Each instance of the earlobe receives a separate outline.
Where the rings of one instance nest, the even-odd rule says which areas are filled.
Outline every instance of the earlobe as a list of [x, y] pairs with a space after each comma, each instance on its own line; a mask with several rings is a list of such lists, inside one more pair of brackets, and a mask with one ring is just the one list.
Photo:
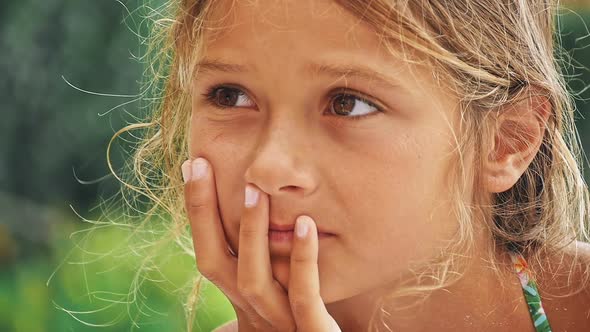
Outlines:
[[518, 180], [526, 170], [538, 152], [543, 140], [546, 126], [551, 110], [551, 104], [547, 97], [539, 95], [529, 96], [513, 104], [505, 106], [498, 114], [496, 118], [496, 126], [494, 131], [493, 145], [490, 149], [484, 162], [483, 181], [488, 192], [495, 193], [503, 192], [511, 188]]
[[487, 167], [486, 171], [484, 174], [484, 181], [488, 192], [497, 193], [503, 192], [509, 189], [513, 186], [523, 173], [518, 169], [514, 167], [515, 163], [510, 160], [506, 160], [505, 163], [490, 163], [491, 167]]

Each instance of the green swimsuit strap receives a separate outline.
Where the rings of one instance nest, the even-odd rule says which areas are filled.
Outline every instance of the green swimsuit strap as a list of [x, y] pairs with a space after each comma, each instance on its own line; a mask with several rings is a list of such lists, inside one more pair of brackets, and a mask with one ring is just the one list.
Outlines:
[[513, 265], [520, 281], [527, 304], [529, 308], [529, 312], [535, 328], [537, 332], [550, 332], [552, 331], [548, 320], [542, 305], [540, 295], [536, 284], [534, 280], [529, 278], [529, 268], [527, 262], [521, 254], [517, 252], [509, 251]]

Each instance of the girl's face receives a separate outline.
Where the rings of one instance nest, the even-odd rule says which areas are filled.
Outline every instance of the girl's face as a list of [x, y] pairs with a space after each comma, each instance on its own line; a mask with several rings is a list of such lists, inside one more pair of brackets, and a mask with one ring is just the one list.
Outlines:
[[[252, 183], [269, 195], [271, 223], [293, 225], [297, 216], [305, 214], [314, 218], [319, 230], [335, 234], [319, 241], [319, 267], [322, 299], [327, 303], [347, 298], [389, 283], [408, 270], [410, 261], [426, 259], [437, 254], [437, 248], [452, 237], [458, 226], [451, 214], [450, 191], [446, 181], [454, 148], [453, 130], [458, 128], [458, 101], [442, 87], [435, 84], [430, 70], [405, 63], [387, 52], [374, 31], [331, 1], [292, 1], [258, 0], [256, 5], [243, 1], [234, 2], [233, 7], [220, 5], [226, 1], [215, 1], [219, 6], [211, 19], [220, 19], [221, 33], [208, 40], [201, 68], [192, 86], [192, 107], [190, 146], [191, 157], [202, 156], [211, 162], [215, 176], [219, 209], [227, 239], [234, 251], [239, 251], [239, 227], [246, 183]], [[270, 244], [270, 254], [274, 275], [284, 287], [288, 287], [290, 245], [283, 246]]]

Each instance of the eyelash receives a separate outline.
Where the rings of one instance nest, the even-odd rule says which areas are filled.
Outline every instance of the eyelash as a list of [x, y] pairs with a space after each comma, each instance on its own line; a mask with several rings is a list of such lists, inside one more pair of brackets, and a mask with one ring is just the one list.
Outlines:
[[[332, 103], [334, 98], [338, 96], [349, 96], [353, 97], [357, 100], [363, 102], [376, 109], [376, 111], [362, 115], [352, 116], [334, 115], [338, 120], [349, 121], [347, 120], [357, 121], [383, 112], [382, 108], [378, 106], [372, 102], [362, 95], [362, 93], [353, 91], [345, 88], [339, 88], [331, 94], [329, 105]], [[242, 89], [233, 86], [229, 86], [224, 84], [216, 85], [209, 88], [201, 95], [205, 98], [206, 102], [214, 107], [224, 109], [233, 107], [227, 106], [222, 106], [217, 104], [215, 100], [217, 91], [223, 89], [234, 90], [246, 94]]]

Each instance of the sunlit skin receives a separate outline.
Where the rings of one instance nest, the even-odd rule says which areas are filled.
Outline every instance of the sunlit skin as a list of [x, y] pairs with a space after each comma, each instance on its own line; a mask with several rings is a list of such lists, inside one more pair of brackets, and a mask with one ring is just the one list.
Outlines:
[[[246, 184], [254, 185], [267, 195], [270, 221], [280, 225], [293, 224], [299, 215], [311, 216], [319, 229], [333, 234], [319, 240], [318, 265], [322, 300], [343, 331], [365, 331], [375, 299], [390, 285], [407, 273], [410, 263], [433, 257], [457, 231], [458, 223], [452, 215], [448, 178], [455, 144], [453, 132], [459, 129], [458, 99], [445, 87], [435, 83], [431, 70], [404, 62], [384, 49], [374, 31], [330, 1], [261, 1], [254, 5], [238, 1], [228, 15], [220, 0], [218, 18], [224, 15], [228, 28], [207, 43], [203, 63], [215, 61], [244, 67], [242, 71], [223, 71], [220, 66], [208, 66], [198, 73], [192, 85], [192, 112], [190, 126], [190, 158], [203, 157], [212, 165], [220, 217], [228, 244], [240, 256], [240, 224]], [[517, 278], [507, 281], [510, 286], [505, 292], [498, 292], [499, 282], [476, 256], [474, 264], [463, 279], [446, 292], [435, 293], [411, 322], [404, 322], [407, 331], [418, 331], [433, 326], [496, 326], [500, 330], [508, 324], [523, 331], [532, 327]], [[290, 246], [274, 246], [269, 247], [273, 275], [286, 290], [289, 284]], [[379, 72], [388, 82], [352, 74], [343, 75], [325, 70], [313, 71], [320, 64], [338, 67], [360, 67]], [[355, 99], [351, 115], [337, 115], [332, 107], [343, 92], [364, 99]], [[236, 106], [224, 108], [213, 105], [221, 100], [226, 95]], [[217, 87], [225, 88], [212, 102], [205, 95]], [[478, 231], [475, 242], [483, 246], [489, 235]], [[354, 115], [366, 115], [363, 119], [353, 120]]]
[[[236, 22], [244, 22], [239, 27], [219, 37], [207, 46], [206, 58], [254, 67], [251, 72], [236, 73], [203, 70], [194, 84], [193, 111], [191, 125], [191, 155], [207, 157], [215, 170], [220, 210], [228, 240], [237, 249], [240, 214], [246, 182], [254, 184], [270, 196], [270, 219], [278, 224], [293, 224], [297, 215], [308, 214], [322, 227], [335, 234], [335, 238], [320, 244], [320, 263], [324, 300], [331, 302], [348, 297], [399, 275], [410, 259], [430, 256], [439, 239], [447, 239], [456, 227], [447, 216], [445, 176], [448, 166], [447, 157], [452, 149], [450, 129], [443, 117], [451, 115], [456, 102], [449, 99], [444, 91], [412, 76], [407, 66], [378, 49], [378, 40], [373, 32], [360, 26], [350, 29], [356, 18], [341, 19], [344, 12], [327, 3], [312, 16], [304, 6], [289, 7], [289, 15], [266, 22], [280, 13], [265, 12], [264, 17], [256, 10], [236, 4]], [[382, 103], [384, 110], [357, 121], [330, 113], [330, 92], [347, 87], [352, 92], [363, 93]], [[403, 83], [401, 87], [383, 87], [367, 80], [307, 74], [304, 67], [319, 62], [334, 65], [368, 65]], [[242, 108], [219, 109], [209, 105], [202, 96], [212, 85], [229, 84], [242, 87], [250, 101], [241, 101]], [[283, 285], [288, 283], [288, 254], [277, 253], [273, 258], [273, 270]], [[380, 274], [366, 273], [367, 280], [360, 280], [357, 271], [369, 271], [382, 266]], [[336, 281], [347, 286], [335, 291]]]

